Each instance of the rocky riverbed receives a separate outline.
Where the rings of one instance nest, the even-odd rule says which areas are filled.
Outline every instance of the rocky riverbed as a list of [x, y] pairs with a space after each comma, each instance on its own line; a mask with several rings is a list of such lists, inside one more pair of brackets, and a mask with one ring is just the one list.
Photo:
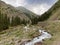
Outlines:
[[42, 45], [42, 41], [48, 38], [51, 38], [51, 35], [47, 32], [44, 30], [40, 30], [38, 31], [42, 34], [41, 35], [34, 38], [30, 41], [31, 40], [23, 42], [21, 45]]

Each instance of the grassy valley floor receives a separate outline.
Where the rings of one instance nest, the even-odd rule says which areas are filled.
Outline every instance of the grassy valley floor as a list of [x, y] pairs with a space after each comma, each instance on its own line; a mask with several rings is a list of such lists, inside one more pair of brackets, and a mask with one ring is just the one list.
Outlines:
[[35, 37], [41, 34], [39, 32], [38, 30], [41, 29], [43, 29], [50, 33], [52, 36], [52, 38], [50, 39], [46, 39], [45, 42], [44, 40], [42, 45], [60, 45], [60, 21], [59, 20], [57, 21], [51, 21], [41, 22], [37, 25], [35, 25], [31, 26], [33, 25], [29, 26], [29, 28], [27, 32], [24, 27], [26, 26], [21, 26], [11, 27], [8, 29], [4, 31], [0, 32], [0, 45], [19, 45], [25, 41], [31, 40]]
[[25, 27], [24, 29], [25, 26], [19, 26], [15, 27], [11, 28], [13, 27], [11, 27], [8, 29], [4, 31], [0, 32], [0, 45], [19, 45], [25, 41], [31, 40], [36, 36], [40, 35], [40, 34], [37, 27], [35, 26], [30, 26], [28, 30], [26, 31]]

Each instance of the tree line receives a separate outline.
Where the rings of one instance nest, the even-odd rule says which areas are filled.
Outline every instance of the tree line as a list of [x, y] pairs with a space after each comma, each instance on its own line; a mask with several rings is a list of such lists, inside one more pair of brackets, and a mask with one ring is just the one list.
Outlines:
[[[2, 14], [0, 10], [0, 31], [8, 29], [10, 26], [15, 26], [23, 24], [26, 25], [30, 23], [29, 19], [27, 22], [25, 19], [21, 20], [20, 17], [16, 16], [14, 17], [12, 16], [11, 18], [6, 15], [8, 14]], [[36, 24], [37, 23], [37, 19], [33, 18], [31, 20], [32, 23], [30, 24]]]
[[43, 21], [47, 19], [48, 19], [49, 15], [48, 13], [45, 14], [41, 16], [30, 18], [30, 19], [29, 21], [28, 19], [28, 21], [24, 19], [23, 20], [19, 19], [21, 18], [17, 16], [13, 17], [13, 15], [11, 18], [6, 15], [8, 14], [2, 14], [0, 10], [0, 30], [5, 30], [9, 28], [11, 26], [15, 26], [23, 24], [26, 25], [30, 23], [30, 20], [31, 20], [31, 25], [37, 24], [39, 21]]

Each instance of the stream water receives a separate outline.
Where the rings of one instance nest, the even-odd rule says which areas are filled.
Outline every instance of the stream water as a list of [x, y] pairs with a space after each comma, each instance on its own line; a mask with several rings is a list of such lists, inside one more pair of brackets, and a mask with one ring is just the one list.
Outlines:
[[40, 30], [38, 31], [42, 34], [40, 36], [36, 37], [32, 40], [31, 41], [26, 43], [25, 45], [34, 45], [36, 43], [44, 41], [42, 40], [49, 38], [47, 39], [51, 38], [51, 34], [50, 34], [44, 30]]

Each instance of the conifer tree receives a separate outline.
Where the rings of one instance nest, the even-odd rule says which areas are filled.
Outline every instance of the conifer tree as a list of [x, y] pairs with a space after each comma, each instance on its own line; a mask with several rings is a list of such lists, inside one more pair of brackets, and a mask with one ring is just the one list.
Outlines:
[[12, 16], [10, 25], [13, 26], [14, 26], [14, 17]]
[[16, 16], [14, 19], [14, 25], [17, 26], [15, 25], [20, 25], [20, 17]]
[[3, 28], [4, 30], [9, 28], [9, 24], [7, 23], [9, 23], [8, 18], [6, 13], [4, 16], [3, 14]]

